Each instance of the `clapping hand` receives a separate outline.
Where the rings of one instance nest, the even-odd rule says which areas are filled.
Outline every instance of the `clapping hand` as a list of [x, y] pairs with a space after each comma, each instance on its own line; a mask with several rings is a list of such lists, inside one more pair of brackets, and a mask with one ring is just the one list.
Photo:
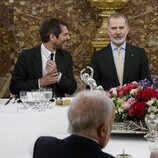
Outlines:
[[40, 79], [40, 86], [42, 87], [52, 84], [56, 83], [59, 76], [59, 74], [57, 70], [57, 67], [55, 62], [51, 60], [48, 60], [46, 65], [46, 69], [48, 72], [48, 74], [47, 74]]
[[48, 60], [46, 65], [46, 69], [48, 72], [48, 74], [52, 74], [57, 72], [57, 67], [55, 61], [49, 60]]

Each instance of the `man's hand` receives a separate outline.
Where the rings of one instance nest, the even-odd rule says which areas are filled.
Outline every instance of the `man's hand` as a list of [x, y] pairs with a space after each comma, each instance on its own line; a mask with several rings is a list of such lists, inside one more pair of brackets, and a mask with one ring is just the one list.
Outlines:
[[57, 67], [55, 62], [51, 60], [48, 60], [46, 65], [46, 69], [48, 72], [48, 74], [47, 74], [40, 79], [40, 87], [42, 87], [52, 84], [56, 83], [59, 76], [59, 74], [57, 70]]
[[49, 60], [48, 60], [46, 65], [46, 69], [48, 72], [48, 74], [52, 74], [57, 73], [57, 67], [55, 61]]
[[56, 83], [59, 76], [59, 73], [57, 72], [53, 73], [50, 73], [44, 76], [40, 79], [40, 87], [42, 87], [52, 84]]

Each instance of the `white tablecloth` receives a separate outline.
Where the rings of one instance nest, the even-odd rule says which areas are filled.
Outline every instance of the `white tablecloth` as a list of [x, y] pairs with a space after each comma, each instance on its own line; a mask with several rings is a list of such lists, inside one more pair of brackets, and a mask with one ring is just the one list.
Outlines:
[[[19, 104], [17, 103], [13, 103], [13, 99], [9, 104], [5, 105], [6, 100], [0, 98], [0, 158], [32, 158], [32, 152], [35, 140], [40, 136], [45, 135], [50, 135], [55, 136], [59, 138], [63, 138], [69, 135], [67, 131], [68, 127], [67, 114], [67, 107], [52, 106], [53, 108], [46, 111], [41, 111], [41, 112], [33, 110], [21, 110], [18, 108]], [[109, 153], [115, 156], [118, 154], [122, 153], [124, 148], [127, 153], [132, 155], [132, 158], [149, 158], [150, 153], [148, 148], [148, 144], [146, 140], [142, 137], [134, 136], [116, 135], [112, 135], [108, 144], [103, 150], [104, 151]]]

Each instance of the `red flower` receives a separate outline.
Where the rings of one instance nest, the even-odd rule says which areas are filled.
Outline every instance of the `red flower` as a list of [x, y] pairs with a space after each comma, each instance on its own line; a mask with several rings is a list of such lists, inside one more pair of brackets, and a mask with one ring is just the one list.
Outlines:
[[158, 91], [156, 91], [153, 87], [153, 85], [148, 84], [150, 85], [144, 84], [148, 81], [141, 80], [143, 81], [138, 83], [136, 82], [134, 82], [126, 84], [122, 86], [112, 88], [110, 91], [110, 97], [113, 98], [114, 103], [116, 108], [116, 120], [121, 122], [127, 120], [131, 119], [135, 121], [142, 120], [144, 120], [145, 115], [147, 114], [147, 110], [149, 107], [150, 106], [154, 106], [158, 107]]
[[125, 96], [127, 94], [133, 89], [134, 89], [138, 87], [138, 83], [134, 82], [136, 83], [130, 83], [123, 86], [118, 87], [117, 92], [118, 96], [121, 97]]
[[125, 94], [123, 90], [124, 89], [119, 89], [118, 88], [117, 93], [119, 97], [123, 97]]
[[153, 98], [158, 98], [158, 91], [157, 93], [154, 89], [150, 88], [145, 88], [147, 89], [144, 89], [138, 92], [137, 96], [135, 96], [139, 99], [141, 99], [141, 100], [146, 102]]
[[148, 107], [148, 105], [143, 102], [136, 102], [132, 105], [131, 109], [128, 110], [128, 116], [131, 117], [140, 118], [144, 118], [146, 114], [146, 111]]
[[136, 83], [130, 83], [132, 84], [127, 84], [127, 85], [123, 87], [123, 91], [126, 93], [128, 93], [133, 89], [137, 88], [138, 84]]

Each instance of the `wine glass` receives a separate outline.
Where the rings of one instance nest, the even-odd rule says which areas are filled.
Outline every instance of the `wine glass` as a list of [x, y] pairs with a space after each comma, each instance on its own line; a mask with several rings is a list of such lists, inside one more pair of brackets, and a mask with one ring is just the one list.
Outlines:
[[44, 88], [41, 90], [43, 95], [45, 99], [46, 108], [47, 107], [49, 107], [49, 102], [51, 99], [53, 94], [52, 89], [53, 88]]
[[28, 91], [20, 91], [20, 98], [24, 106], [23, 105], [22, 109], [27, 109], [28, 107], [26, 103], [26, 102], [28, 98]]
[[31, 89], [31, 94], [35, 101], [35, 103], [33, 109], [39, 109], [40, 108], [39, 104], [40, 106], [40, 98], [39, 100], [40, 96], [40, 90], [38, 89], [33, 89], [32, 91]]

